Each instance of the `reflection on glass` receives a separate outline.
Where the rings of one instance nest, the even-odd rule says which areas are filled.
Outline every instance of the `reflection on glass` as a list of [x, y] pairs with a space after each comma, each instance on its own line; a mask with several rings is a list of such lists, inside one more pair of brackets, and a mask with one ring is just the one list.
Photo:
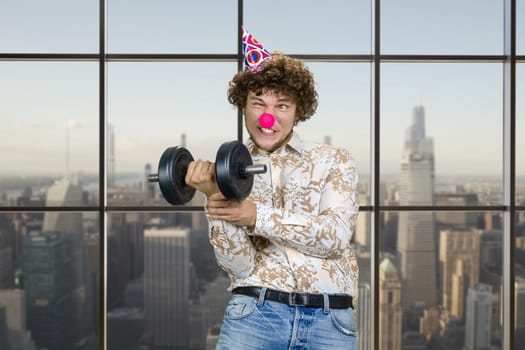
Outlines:
[[[217, 265], [211, 244], [208, 239], [208, 223], [204, 212], [184, 213], [178, 212], [123, 213], [110, 213], [107, 240], [108, 253], [107, 270], [107, 336], [109, 349], [129, 349], [141, 346], [189, 349], [205, 349], [214, 348], [220, 328], [223, 312], [229, 298], [229, 278]], [[360, 268], [359, 285], [359, 322], [358, 329], [362, 329], [364, 335], [370, 328], [370, 246], [362, 246], [357, 242], [368, 241], [370, 235], [368, 218], [360, 212], [356, 232], [354, 245]], [[362, 337], [363, 344], [368, 341], [367, 337]]]
[[500, 319], [501, 302], [503, 239], [501, 213], [497, 212], [384, 212], [381, 218], [380, 247], [380, 322], [381, 346], [390, 349], [399, 349], [407, 344], [453, 349], [501, 346], [502, 325]]
[[525, 310], [525, 212], [518, 212], [516, 220], [515, 249], [515, 275], [514, 298], [514, 312], [515, 334], [515, 349], [520, 349], [525, 348], [525, 313], [522, 311]]
[[[497, 205], [502, 203], [502, 132], [501, 65], [497, 64], [385, 64], [383, 71], [383, 102], [381, 124], [381, 196], [383, 203], [409, 205]], [[440, 198], [440, 194], [447, 194], [447, 198]], [[457, 199], [451, 198], [457, 193]]]
[[98, 350], [99, 340], [99, 282], [100, 278], [99, 255], [100, 239], [98, 213], [69, 213], [57, 212], [35, 213], [19, 213], [0, 213], [0, 311], [6, 315], [7, 328], [3, 328], [0, 322], [0, 340], [8, 338], [8, 346], [3, 345], [2, 349], [55, 349], [59, 350], [80, 349]]

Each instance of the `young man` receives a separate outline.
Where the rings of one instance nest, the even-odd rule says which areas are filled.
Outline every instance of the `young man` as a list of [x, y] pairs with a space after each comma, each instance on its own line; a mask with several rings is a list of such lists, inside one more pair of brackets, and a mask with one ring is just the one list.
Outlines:
[[[198, 161], [190, 164], [185, 182], [207, 195], [206, 211], [210, 224], [210, 241], [213, 246], [218, 263], [228, 274], [231, 280], [232, 297], [226, 308], [218, 342], [217, 349], [356, 349], [354, 309], [358, 270], [356, 261], [350, 245], [358, 210], [356, 195], [357, 176], [353, 160], [347, 151], [341, 148], [304, 141], [294, 131], [295, 125], [308, 119], [314, 114], [317, 106], [317, 95], [312, 74], [301, 62], [278, 53], [262, 52], [262, 56], [246, 56], [253, 58], [267, 56], [254, 67], [236, 74], [230, 84], [228, 94], [229, 101], [242, 110], [250, 138], [247, 145], [255, 164], [266, 164], [268, 172], [255, 176], [252, 192], [248, 198], [240, 202], [227, 200], [220, 194], [214, 178], [214, 167], [212, 162]], [[257, 42], [251, 38], [257, 47], [263, 50]]]

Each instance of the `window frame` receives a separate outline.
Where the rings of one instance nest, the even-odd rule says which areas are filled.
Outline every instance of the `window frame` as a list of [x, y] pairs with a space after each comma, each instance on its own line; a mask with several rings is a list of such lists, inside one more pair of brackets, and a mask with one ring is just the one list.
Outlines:
[[[516, 62], [525, 63], [525, 55], [516, 55], [516, 36], [517, 0], [504, 0], [504, 54], [497, 55], [383, 55], [380, 47], [381, 0], [370, 0], [372, 4], [372, 52], [367, 55], [343, 55], [303, 54], [290, 56], [306, 61], [367, 62], [371, 64], [371, 84], [370, 205], [361, 206], [359, 211], [371, 213], [371, 311], [372, 319], [369, 337], [372, 349], [379, 347], [379, 251], [380, 215], [389, 211], [499, 211], [503, 213], [504, 250], [503, 273], [503, 333], [502, 348], [514, 349], [515, 342], [514, 305], [515, 255], [515, 218], [517, 213], [525, 210], [525, 206], [516, 204]], [[380, 157], [381, 65], [385, 62], [483, 62], [502, 63], [504, 68], [503, 81], [503, 196], [503, 205], [463, 206], [391, 206], [381, 204], [379, 193], [380, 185]], [[237, 70], [243, 69], [242, 43], [243, 7], [244, 0], [238, 0], [237, 29], [237, 54], [110, 54], [106, 52], [107, 21], [106, 0], [99, 0], [99, 52], [82, 54], [18, 53], [0, 53], [0, 61], [88, 61], [99, 62], [99, 201], [97, 206], [62, 206], [0, 207], [0, 213], [17, 212], [98, 212], [100, 239], [100, 278], [99, 282], [100, 338], [100, 348], [105, 348], [106, 328], [106, 276], [103, 268], [106, 264], [106, 238], [108, 214], [122, 212], [175, 211], [179, 212], [204, 211], [204, 207], [180, 206], [173, 207], [125, 206], [107, 206], [106, 136], [107, 74], [106, 67], [108, 62], [131, 61], [188, 61], [197, 62], [222, 61], [237, 62]], [[237, 115], [237, 139], [243, 142], [243, 120], [240, 110]]]

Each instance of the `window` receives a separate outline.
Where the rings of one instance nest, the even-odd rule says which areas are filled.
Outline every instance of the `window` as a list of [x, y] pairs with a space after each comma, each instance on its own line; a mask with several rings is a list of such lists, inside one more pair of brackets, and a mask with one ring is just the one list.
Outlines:
[[[316, 116], [296, 129], [303, 138], [348, 148], [358, 165], [360, 211], [352, 243], [360, 266], [358, 332], [359, 349], [374, 349], [385, 343], [394, 349], [409, 341], [461, 348], [468, 345], [481, 321], [492, 337], [491, 346], [524, 348], [524, 324], [520, 316], [524, 278], [525, 162], [525, 81], [525, 0], [445, 0], [438, 2], [369, 0], [316, 2], [267, 0], [265, 6], [247, 1], [96, 1], [86, 2], [25, 0], [0, 3], [0, 168], [0, 307], [12, 315], [12, 305], [26, 301], [27, 323], [21, 330], [37, 347], [53, 349], [129, 349], [154, 346], [206, 349], [216, 341], [230, 283], [216, 263], [208, 239], [202, 196], [197, 193], [188, 204], [173, 206], [164, 200], [157, 186], [147, 176], [156, 173], [161, 153], [169, 146], [184, 146], [197, 158], [213, 160], [221, 142], [247, 139], [240, 113], [226, 102], [227, 84], [242, 62], [238, 39], [241, 22], [264, 46], [304, 60], [314, 73], [320, 98]], [[382, 276], [388, 276], [388, 310], [375, 305]], [[468, 316], [491, 308], [485, 320]], [[0, 339], [15, 339], [6, 335], [0, 324]], [[512, 33], [511, 18], [516, 18], [516, 33]], [[60, 338], [45, 336], [54, 332], [66, 335]], [[507, 48], [505, 38], [516, 37]], [[56, 315], [49, 324], [47, 314]]]

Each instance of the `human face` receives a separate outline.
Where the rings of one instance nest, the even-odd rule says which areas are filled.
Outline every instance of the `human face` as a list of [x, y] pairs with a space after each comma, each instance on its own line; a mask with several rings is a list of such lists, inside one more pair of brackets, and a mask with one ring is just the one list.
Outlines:
[[[244, 110], [246, 127], [250, 136], [253, 141], [259, 148], [268, 152], [272, 152], [287, 142], [292, 132], [296, 116], [296, 103], [292, 98], [286, 95], [267, 91], [263, 91], [261, 95], [257, 96], [252, 91], [248, 95], [246, 105]], [[275, 119], [274, 125], [269, 129], [262, 128], [259, 122], [259, 117], [264, 113], [269, 113], [273, 115]]]

